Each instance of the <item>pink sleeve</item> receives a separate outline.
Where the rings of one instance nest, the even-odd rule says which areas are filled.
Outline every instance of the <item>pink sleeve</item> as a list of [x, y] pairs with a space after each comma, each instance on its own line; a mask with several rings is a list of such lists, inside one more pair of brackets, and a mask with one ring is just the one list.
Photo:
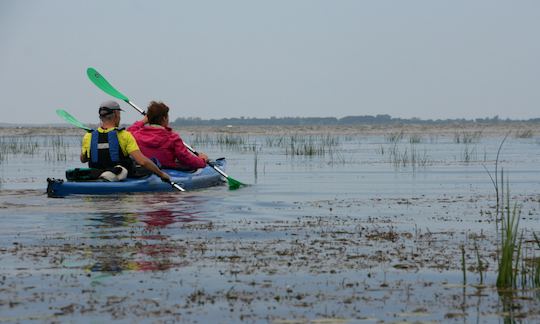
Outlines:
[[140, 121], [136, 121], [134, 124], [127, 128], [128, 131], [131, 132], [135, 132], [139, 130], [143, 127], [144, 127], [144, 122]]
[[176, 138], [174, 138], [174, 144], [175, 156], [178, 160], [181, 165], [185, 167], [194, 169], [199, 168], [203, 168], [206, 166], [206, 162], [202, 159], [190, 152], [183, 143], [182, 139], [176, 134], [174, 134]]

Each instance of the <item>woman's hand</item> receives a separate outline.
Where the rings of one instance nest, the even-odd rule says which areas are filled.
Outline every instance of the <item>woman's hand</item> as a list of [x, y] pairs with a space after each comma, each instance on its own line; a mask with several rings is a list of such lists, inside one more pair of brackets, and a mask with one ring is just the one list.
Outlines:
[[207, 163], [208, 163], [209, 158], [208, 157], [205, 153], [199, 152], [198, 157], [204, 160], [206, 164]]

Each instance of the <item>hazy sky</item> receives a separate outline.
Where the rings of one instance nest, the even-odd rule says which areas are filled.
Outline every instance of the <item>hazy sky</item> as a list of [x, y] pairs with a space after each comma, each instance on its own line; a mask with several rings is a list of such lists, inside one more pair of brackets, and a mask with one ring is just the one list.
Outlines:
[[[86, 67], [94, 67], [135, 103], [145, 108], [150, 100], [162, 100], [171, 107], [171, 119], [178, 117], [222, 118], [229, 117], [335, 116], [389, 114], [396, 117], [445, 118], [509, 117], [518, 119], [540, 117], [540, 1], [457, 0], [333, 1], [302, 0], [242, 1], [148, 1], [0, 0], [0, 78], [2, 122], [19, 123], [61, 122], [54, 112], [58, 108], [65, 109], [84, 122], [96, 122], [99, 103], [110, 98], [86, 79]], [[125, 124], [140, 118], [135, 111], [123, 103]]]

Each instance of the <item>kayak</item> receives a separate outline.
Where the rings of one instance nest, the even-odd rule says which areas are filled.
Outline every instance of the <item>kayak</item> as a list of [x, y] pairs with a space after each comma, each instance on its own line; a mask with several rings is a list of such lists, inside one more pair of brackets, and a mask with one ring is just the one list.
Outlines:
[[[151, 175], [141, 178], [127, 178], [121, 181], [110, 182], [101, 180], [97, 181], [73, 181], [60, 179], [48, 178], [47, 193], [49, 197], [65, 197], [71, 195], [101, 195], [127, 193], [146, 192], [168, 192], [177, 190], [168, 183], [163, 182], [157, 175]], [[172, 169], [163, 169], [163, 171], [170, 175], [172, 181], [176, 183], [186, 190], [199, 189], [223, 184], [225, 182], [221, 174], [215, 171], [212, 167], [207, 165], [206, 167], [192, 172], [181, 171]], [[215, 165], [222, 169], [225, 167], [226, 163], [225, 159], [220, 159], [215, 161]]]

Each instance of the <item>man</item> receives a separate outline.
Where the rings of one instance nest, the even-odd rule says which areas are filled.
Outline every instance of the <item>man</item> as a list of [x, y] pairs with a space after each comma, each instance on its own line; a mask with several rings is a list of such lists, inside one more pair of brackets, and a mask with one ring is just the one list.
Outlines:
[[194, 170], [205, 167], [208, 160], [208, 155], [199, 152], [198, 156], [190, 152], [184, 144], [178, 133], [174, 132], [169, 126], [169, 107], [162, 102], [151, 101], [148, 107], [146, 115], [142, 120], [135, 122], [135, 123], [127, 129], [132, 133], [144, 155], [153, 159], [156, 158], [164, 168], [184, 170]]
[[121, 180], [128, 175], [132, 175], [134, 171], [134, 167], [132, 159], [138, 164], [157, 175], [165, 181], [170, 181], [169, 175], [160, 170], [153, 162], [142, 154], [133, 136], [126, 130], [118, 128], [120, 123], [120, 111], [123, 111], [117, 102], [113, 101], [104, 101], [99, 108], [99, 116], [102, 126], [90, 133], [85, 134], [82, 141], [82, 147], [80, 159], [82, 163], [89, 162], [89, 167], [104, 170], [101, 177], [111, 181]]

